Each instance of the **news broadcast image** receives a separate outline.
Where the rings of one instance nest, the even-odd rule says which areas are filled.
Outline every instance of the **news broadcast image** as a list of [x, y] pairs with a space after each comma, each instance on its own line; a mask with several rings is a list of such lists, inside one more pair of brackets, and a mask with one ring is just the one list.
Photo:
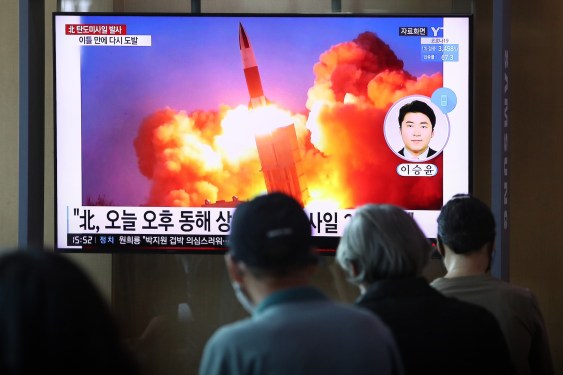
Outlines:
[[[430, 239], [435, 236], [435, 218], [441, 206], [451, 195], [469, 190], [469, 31], [468, 18], [416, 17], [247, 16], [127, 15], [59, 15], [55, 15], [57, 192], [57, 248], [69, 248], [100, 244], [99, 235], [205, 235], [226, 237], [230, 216], [237, 204], [270, 191], [282, 191], [294, 196], [311, 216], [315, 236], [338, 238], [355, 207], [368, 203], [385, 203], [397, 205], [412, 213]], [[429, 104], [438, 117], [429, 148], [438, 151], [430, 159], [417, 161], [403, 159], [391, 145], [402, 137], [396, 115], [399, 106], [413, 98]], [[70, 242], [69, 235], [93, 234], [93, 242]], [[135, 216], [134, 226], [124, 230], [123, 220]], [[224, 248], [224, 242], [203, 247]]]

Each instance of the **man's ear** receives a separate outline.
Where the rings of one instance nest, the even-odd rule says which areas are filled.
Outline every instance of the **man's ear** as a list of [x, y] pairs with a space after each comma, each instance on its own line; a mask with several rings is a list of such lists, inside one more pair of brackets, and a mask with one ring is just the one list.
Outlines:
[[227, 270], [231, 281], [236, 282], [240, 284], [243, 282], [243, 278], [244, 274], [241, 264], [235, 261], [230, 253], [226, 253], [228, 254], [225, 254], [225, 261]]
[[487, 273], [490, 272], [492, 266], [494, 254], [494, 241], [493, 241], [484, 245], [485, 247], [485, 251], [488, 257], [489, 262], [488, 263], [486, 270], [485, 270]]
[[486, 247], [486, 251], [489, 256], [490, 257], [492, 258], [494, 251], [494, 241], [490, 242], [485, 245]]
[[355, 277], [359, 276], [360, 272], [361, 272], [360, 268], [357, 263], [358, 262], [353, 261], [349, 261], [350, 269], [351, 276], [355, 278]]
[[443, 259], [445, 256], [445, 248], [441, 240], [440, 236], [437, 237], [436, 247], [438, 252]]

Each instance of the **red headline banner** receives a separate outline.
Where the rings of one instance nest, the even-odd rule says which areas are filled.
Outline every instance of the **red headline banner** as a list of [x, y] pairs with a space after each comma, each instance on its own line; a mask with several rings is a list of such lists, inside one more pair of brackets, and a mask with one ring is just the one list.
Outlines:
[[65, 24], [65, 34], [68, 35], [126, 35], [126, 24]]

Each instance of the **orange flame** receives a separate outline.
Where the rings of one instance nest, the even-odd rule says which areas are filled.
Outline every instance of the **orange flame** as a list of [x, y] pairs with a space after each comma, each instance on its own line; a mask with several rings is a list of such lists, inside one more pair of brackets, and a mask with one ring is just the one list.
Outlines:
[[[246, 200], [266, 191], [256, 147], [255, 136], [292, 123], [295, 127], [310, 199], [304, 203], [309, 207], [320, 205], [324, 208], [351, 208], [366, 203], [388, 202], [411, 209], [441, 205], [442, 178], [404, 180], [394, 171], [400, 161], [388, 148], [383, 136], [383, 122], [386, 112], [395, 101], [405, 96], [417, 94], [430, 96], [433, 91], [442, 86], [442, 74], [415, 78], [403, 69], [403, 63], [386, 44], [373, 33], [364, 33], [353, 41], [336, 45], [321, 55], [314, 69], [316, 76], [314, 84], [308, 91], [308, 117], [292, 113], [273, 104], [251, 110], [242, 105], [232, 108], [223, 106], [217, 111], [198, 111], [188, 114], [167, 109], [151, 114], [142, 122], [135, 144], [141, 172], [153, 182], [147, 204], [155, 206], [201, 206], [206, 201], [231, 200], [233, 196]], [[442, 163], [439, 155], [435, 163]]]

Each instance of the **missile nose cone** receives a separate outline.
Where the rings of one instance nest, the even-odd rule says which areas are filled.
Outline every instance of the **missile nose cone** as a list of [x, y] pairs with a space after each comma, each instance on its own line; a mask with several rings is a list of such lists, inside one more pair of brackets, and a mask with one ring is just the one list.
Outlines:
[[240, 22], [239, 25], [239, 47], [242, 51], [243, 48], [250, 48], [250, 45], [245, 31], [244, 28]]

